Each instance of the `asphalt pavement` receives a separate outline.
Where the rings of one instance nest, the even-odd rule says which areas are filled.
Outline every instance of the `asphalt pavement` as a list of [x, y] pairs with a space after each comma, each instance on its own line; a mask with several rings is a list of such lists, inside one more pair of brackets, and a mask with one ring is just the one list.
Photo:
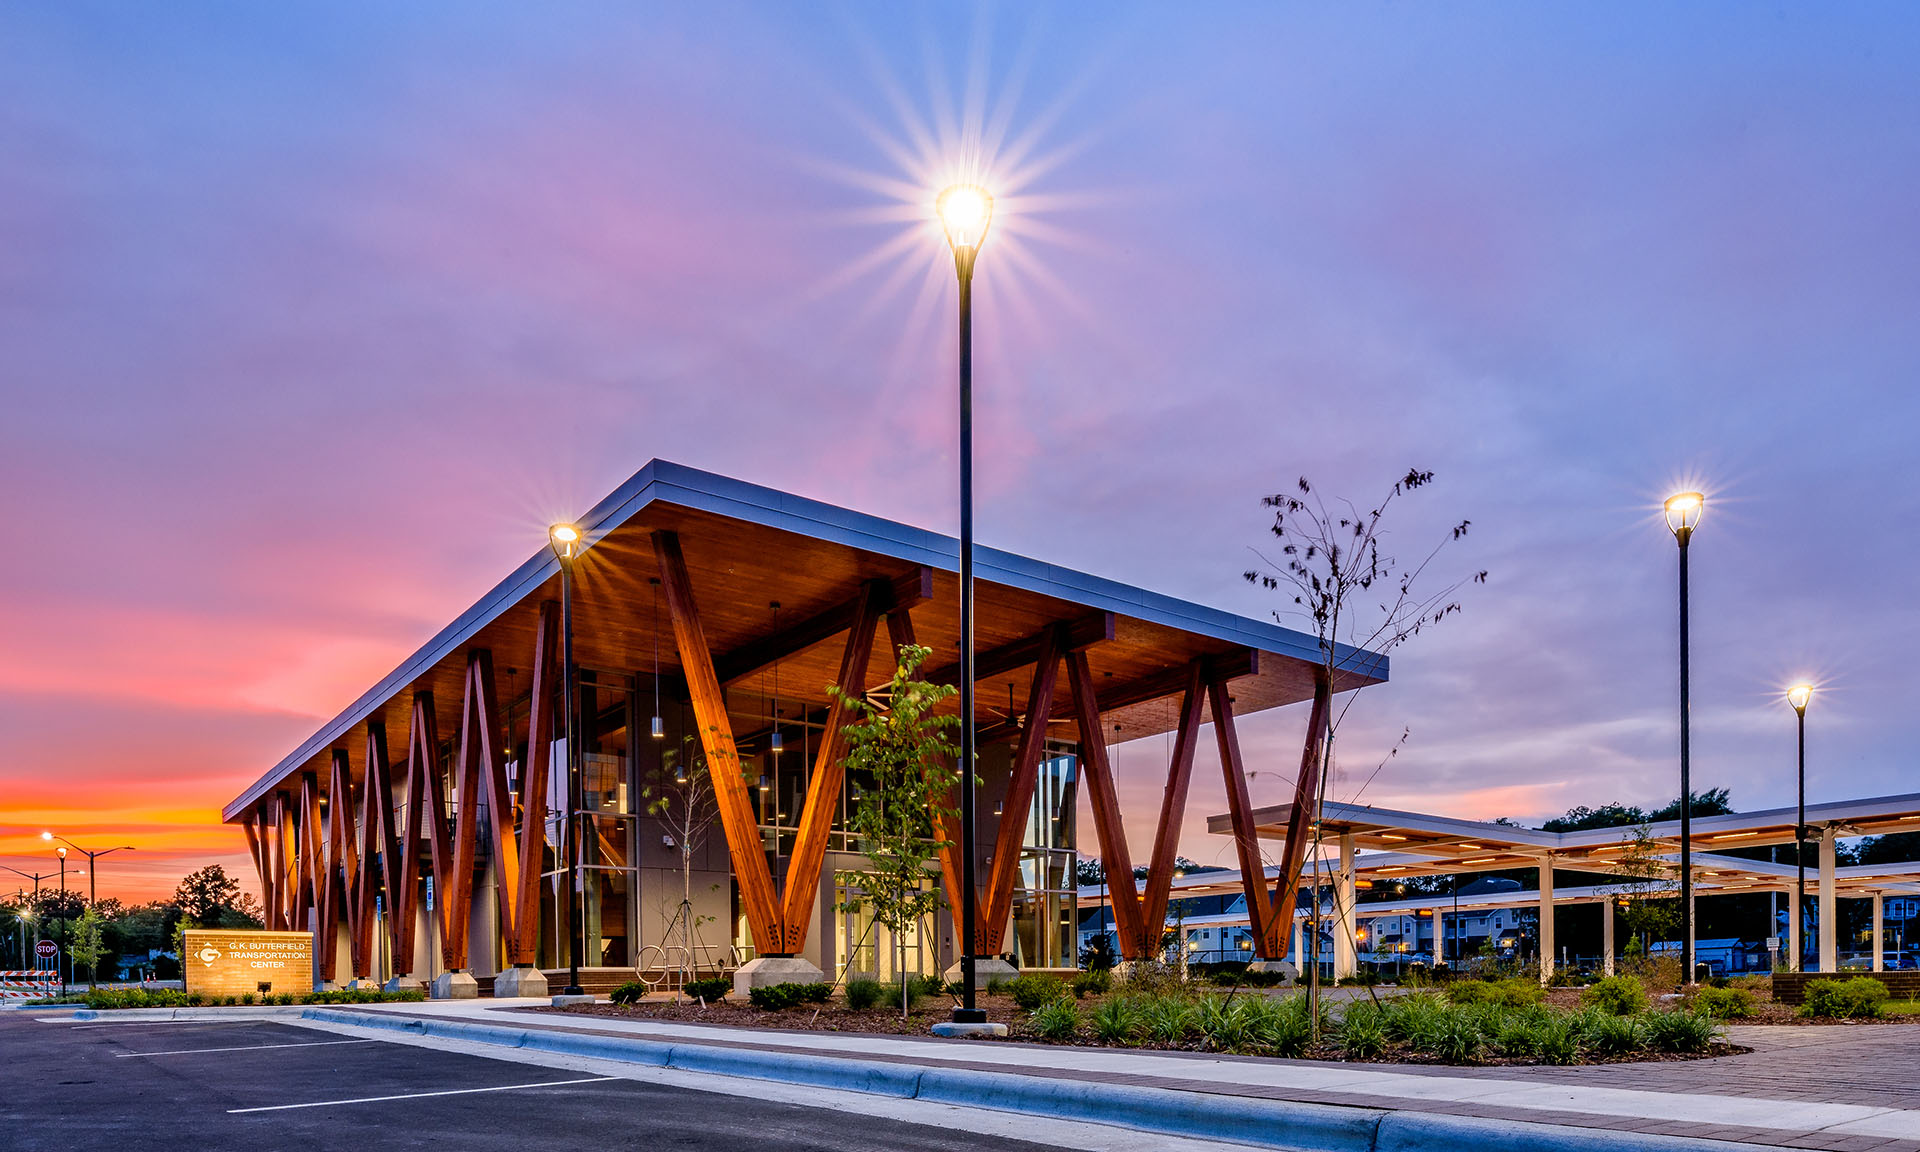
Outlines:
[[869, 1116], [522, 1064], [386, 1041], [360, 1039], [270, 1022], [126, 1024], [42, 1023], [23, 1012], [0, 1014], [0, 1148], [8, 1152], [182, 1152], [188, 1150], [348, 1149], [354, 1152], [433, 1146], [469, 1149], [670, 1149], [925, 1152], [983, 1148], [1027, 1152], [1053, 1147]]

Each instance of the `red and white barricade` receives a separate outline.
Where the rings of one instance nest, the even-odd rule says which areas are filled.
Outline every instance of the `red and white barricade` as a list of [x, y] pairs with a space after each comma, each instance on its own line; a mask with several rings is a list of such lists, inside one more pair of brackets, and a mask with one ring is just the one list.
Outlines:
[[20, 999], [34, 999], [58, 995], [59, 989], [58, 975], [50, 970], [0, 970], [0, 1001]]

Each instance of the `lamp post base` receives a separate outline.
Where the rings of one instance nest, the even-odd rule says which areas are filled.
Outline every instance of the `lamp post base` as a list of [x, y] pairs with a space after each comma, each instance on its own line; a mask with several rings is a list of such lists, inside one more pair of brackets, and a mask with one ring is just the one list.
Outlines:
[[972, 1009], [957, 1006], [952, 1009], [952, 1023], [962, 1025], [972, 1025], [985, 1024], [988, 1018], [985, 1010], [976, 1008]]

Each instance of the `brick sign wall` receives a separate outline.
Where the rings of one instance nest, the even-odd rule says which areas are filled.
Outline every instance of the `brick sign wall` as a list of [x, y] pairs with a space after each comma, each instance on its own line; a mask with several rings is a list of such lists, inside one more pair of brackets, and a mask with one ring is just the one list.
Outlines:
[[183, 976], [187, 993], [221, 996], [260, 992], [264, 983], [270, 992], [310, 992], [313, 988], [313, 938], [311, 933], [210, 929], [188, 929], [184, 934]]

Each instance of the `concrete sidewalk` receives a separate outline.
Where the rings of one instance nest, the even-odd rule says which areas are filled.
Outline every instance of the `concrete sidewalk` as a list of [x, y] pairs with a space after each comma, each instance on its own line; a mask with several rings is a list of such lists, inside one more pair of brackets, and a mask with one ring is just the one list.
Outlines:
[[531, 1011], [543, 1001], [479, 1001], [351, 1007], [335, 1011], [496, 1026], [609, 1040], [624, 1037], [659, 1045], [697, 1045], [715, 1059], [726, 1053], [730, 1074], [752, 1076], [751, 1055], [762, 1052], [771, 1067], [786, 1057], [824, 1057], [876, 1068], [882, 1080], [886, 1068], [1010, 1074], [1043, 1082], [1073, 1082], [1175, 1092], [1200, 1102], [1273, 1101], [1588, 1129], [1620, 1148], [1623, 1133], [1860, 1152], [1920, 1152], [1920, 1091], [1909, 1080], [1920, 1050], [1920, 1028], [1738, 1029], [1735, 1040], [1757, 1047], [1752, 1054], [1711, 1060], [1556, 1068], [1451, 1068], [1272, 1060], [1201, 1054], [707, 1026]]

